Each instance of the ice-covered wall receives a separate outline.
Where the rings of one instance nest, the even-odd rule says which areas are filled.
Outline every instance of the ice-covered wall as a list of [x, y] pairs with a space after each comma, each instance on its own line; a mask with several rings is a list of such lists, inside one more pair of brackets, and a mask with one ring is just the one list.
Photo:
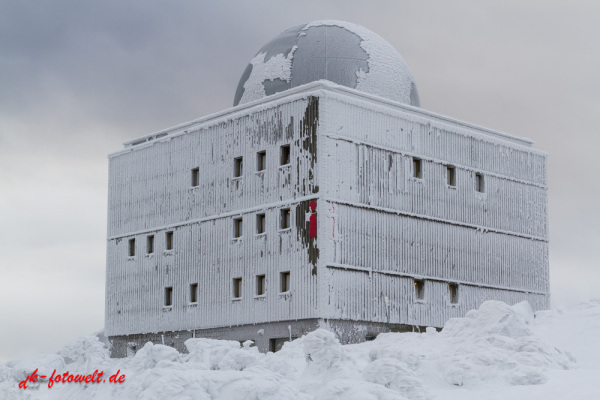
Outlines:
[[[106, 327], [108, 335], [116, 335], [189, 329], [197, 329], [314, 317], [316, 308], [315, 277], [318, 249], [314, 238], [309, 237], [306, 219], [310, 199], [315, 198], [318, 188], [316, 169], [316, 132], [318, 100], [310, 96], [295, 100], [252, 109], [235, 116], [189, 127], [186, 134], [168, 136], [144, 145], [131, 147], [110, 157], [107, 262]], [[291, 287], [288, 293], [280, 294], [280, 273], [289, 270]], [[290, 229], [280, 229], [280, 213], [282, 208], [291, 208]], [[266, 295], [256, 296], [256, 275], [266, 274]], [[280, 166], [280, 145], [291, 145], [290, 164]], [[233, 278], [242, 277], [242, 299], [233, 300]], [[265, 233], [258, 235], [256, 226], [257, 214], [265, 214]], [[198, 283], [198, 303], [190, 305], [189, 286]], [[257, 154], [266, 150], [266, 169], [257, 172]], [[242, 236], [234, 239], [233, 218], [242, 218]], [[164, 307], [165, 287], [173, 287], [173, 306]], [[242, 176], [234, 179], [234, 160], [243, 156]], [[146, 243], [150, 235], [154, 235], [154, 252], [147, 255]], [[166, 232], [173, 232], [173, 250], [166, 249]], [[192, 171], [199, 167], [198, 186], [192, 187]], [[135, 238], [135, 256], [129, 257], [129, 242]]]
[[[222, 327], [310, 318], [386, 322], [385, 296], [388, 300], [391, 324], [441, 326], [449, 318], [461, 315], [490, 298], [512, 303], [527, 299], [536, 310], [548, 306], [548, 261], [545, 153], [532, 148], [528, 140], [477, 127], [323, 81], [319, 81], [127, 143], [125, 149], [110, 156], [106, 320], [108, 336]], [[317, 201], [318, 237], [309, 236], [309, 202]], [[280, 209], [291, 208], [291, 228], [279, 230]], [[291, 144], [291, 164], [280, 167], [280, 145]], [[280, 294], [280, 272], [291, 271], [290, 293]], [[242, 277], [242, 300], [232, 300], [232, 278]], [[260, 274], [267, 275], [266, 296], [256, 296], [256, 278]], [[256, 215], [265, 213], [266, 234], [256, 235]], [[242, 238], [233, 238], [233, 218], [243, 218]], [[424, 299], [415, 299], [414, 279], [424, 279]], [[189, 284], [198, 283], [198, 304], [189, 304]], [[266, 171], [256, 172], [258, 151], [266, 151]], [[243, 157], [243, 176], [234, 179], [234, 158]], [[164, 307], [164, 287], [173, 287], [173, 306]], [[413, 178], [413, 156], [421, 160], [422, 178]], [[446, 184], [448, 165], [456, 169], [455, 187]], [[485, 184], [484, 193], [475, 191], [475, 174], [482, 174]], [[458, 284], [458, 301], [450, 302], [449, 283]], [[147, 236], [154, 235], [154, 254], [146, 254]], [[200, 168], [198, 187], [192, 187], [191, 170]], [[166, 232], [173, 232], [173, 250], [166, 250]], [[128, 257], [130, 239], [135, 239], [135, 257]]]
[[[532, 148], [527, 141], [449, 120], [417, 110], [382, 102], [370, 102], [360, 97], [334, 93], [321, 97], [319, 141], [321, 204], [326, 211], [320, 236], [321, 265], [328, 282], [319, 281], [321, 316], [328, 318], [385, 322], [384, 296], [390, 301], [392, 323], [441, 326], [448, 318], [462, 314], [487, 299], [496, 299], [511, 303], [528, 300], [535, 309], [547, 307], [549, 294], [548, 269], [547, 197], [545, 153]], [[414, 279], [424, 280], [426, 297], [422, 300], [416, 300]], [[451, 305], [449, 283], [458, 284], [459, 300]], [[413, 157], [421, 160], [421, 178], [414, 177]], [[476, 190], [476, 173], [484, 177], [484, 192]], [[448, 166], [454, 168], [454, 185], [448, 185]]]

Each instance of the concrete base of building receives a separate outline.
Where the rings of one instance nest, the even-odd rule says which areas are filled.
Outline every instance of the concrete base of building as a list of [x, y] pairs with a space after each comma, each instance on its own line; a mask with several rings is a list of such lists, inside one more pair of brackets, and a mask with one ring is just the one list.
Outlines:
[[112, 336], [108, 338], [112, 346], [111, 351], [111, 357], [118, 358], [132, 356], [148, 342], [170, 346], [182, 353], [188, 352], [184, 342], [191, 338], [206, 338], [237, 341], [242, 343], [250, 339], [261, 352], [278, 351], [287, 341], [301, 337], [319, 328], [323, 328], [335, 333], [341, 344], [358, 343], [375, 339], [379, 333], [390, 332], [425, 332], [425, 327], [402, 324], [391, 324], [362, 321], [353, 321], [325, 319], [306, 319], [302, 320], [271, 322], [260, 324], [246, 325], [206, 329], [186, 330], [152, 333]]

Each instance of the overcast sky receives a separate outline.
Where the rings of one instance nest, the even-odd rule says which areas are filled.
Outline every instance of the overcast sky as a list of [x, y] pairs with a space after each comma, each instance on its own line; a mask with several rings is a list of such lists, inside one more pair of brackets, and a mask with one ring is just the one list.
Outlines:
[[600, 296], [600, 188], [598, 166], [600, 147], [600, 2], [596, 1], [359, 1], [258, 1], [234, 3], [210, 1], [0, 1], [0, 361], [19, 358], [31, 353], [58, 351], [67, 341], [103, 328], [107, 192], [107, 154], [119, 150], [124, 141], [231, 107], [235, 90], [244, 68], [260, 47], [285, 29], [311, 20], [336, 19], [361, 24], [388, 40], [406, 60], [416, 79], [423, 109], [535, 140], [535, 147], [548, 152], [551, 291], [554, 306]]

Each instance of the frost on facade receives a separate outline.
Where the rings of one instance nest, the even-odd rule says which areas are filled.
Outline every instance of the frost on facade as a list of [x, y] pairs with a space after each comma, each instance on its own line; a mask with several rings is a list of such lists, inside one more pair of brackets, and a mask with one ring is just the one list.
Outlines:
[[106, 301], [106, 330], [113, 343], [113, 356], [126, 356], [150, 340], [184, 349], [183, 342], [191, 336], [254, 341], [262, 351], [278, 349], [284, 341], [323, 326], [335, 332], [343, 343], [368, 340], [380, 332], [437, 327], [492, 298], [512, 304], [526, 299], [535, 310], [549, 306], [546, 154], [531, 147], [533, 142], [421, 110], [414, 80], [402, 58], [386, 41], [361, 26], [334, 21], [307, 24], [285, 31], [261, 49], [244, 71], [231, 109], [127, 142], [124, 149], [110, 155]]

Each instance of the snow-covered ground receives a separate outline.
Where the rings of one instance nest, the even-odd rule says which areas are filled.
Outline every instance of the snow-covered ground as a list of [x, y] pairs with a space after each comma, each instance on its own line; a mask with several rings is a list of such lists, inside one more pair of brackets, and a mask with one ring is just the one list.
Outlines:
[[[166, 399], [194, 400], [217, 399], [304, 399], [416, 400], [427, 399], [528, 399], [600, 399], [600, 299], [563, 309], [533, 313], [526, 302], [511, 306], [490, 300], [464, 317], [449, 321], [441, 333], [429, 328], [425, 333], [383, 333], [375, 341], [354, 345], [340, 345], [331, 332], [319, 330], [285, 345], [279, 353], [260, 354], [248, 343], [240, 348], [239, 342], [191, 339], [186, 342], [190, 354], [183, 355], [168, 346], [147, 344], [130, 359], [110, 359], [104, 343], [96, 336], [83, 337], [69, 344], [56, 354], [0, 364], [0, 399]], [[25, 390], [18, 388], [18, 383], [37, 368], [40, 374], [50, 375], [54, 371], [86, 374], [104, 370], [105, 383], [56, 383], [49, 389], [47, 381], [31, 385]], [[126, 376], [124, 383], [109, 383], [109, 376], [118, 371]]]

